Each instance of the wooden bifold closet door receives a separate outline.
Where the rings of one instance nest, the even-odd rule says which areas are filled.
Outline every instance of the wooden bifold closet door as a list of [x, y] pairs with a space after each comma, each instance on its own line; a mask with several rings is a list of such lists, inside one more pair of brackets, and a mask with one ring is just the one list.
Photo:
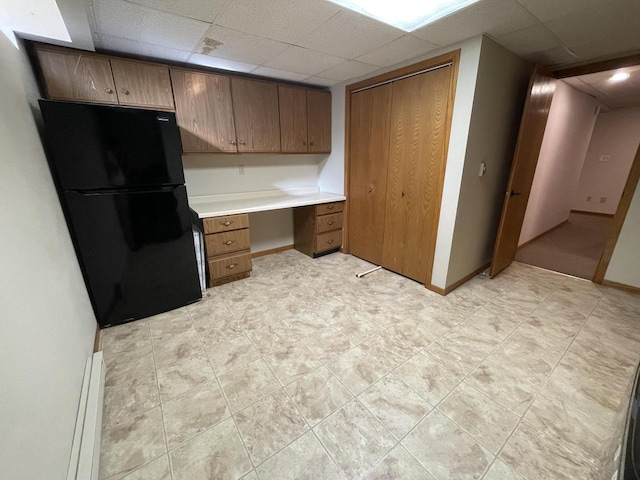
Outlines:
[[351, 161], [350, 172], [350, 252], [357, 256], [424, 283], [430, 283], [445, 161], [449, 94], [451, 86], [452, 66], [447, 66], [353, 94], [351, 99], [350, 146]]
[[382, 260], [385, 221], [384, 217], [386, 197], [388, 152], [391, 114], [391, 83], [381, 86], [354, 93], [351, 100], [350, 143], [351, 167], [350, 180], [350, 226], [349, 232], [350, 250], [352, 254], [380, 265]]

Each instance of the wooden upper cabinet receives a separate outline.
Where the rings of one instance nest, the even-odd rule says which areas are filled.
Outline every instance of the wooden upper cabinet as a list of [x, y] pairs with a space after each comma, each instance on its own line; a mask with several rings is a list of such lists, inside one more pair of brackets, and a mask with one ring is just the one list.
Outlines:
[[238, 145], [238, 152], [281, 152], [279, 111], [278, 98], [278, 89], [277, 84], [238, 78], [231, 78], [233, 107]]
[[180, 128], [184, 153], [225, 152], [237, 152], [231, 92], [231, 85], [230, 78], [226, 76], [209, 74], [171, 68], [171, 76], [173, 83], [177, 122]]
[[118, 103], [114, 82], [108, 58], [77, 51], [61, 51], [38, 48], [37, 54], [46, 85], [49, 98], [56, 99], [84, 101], [114, 104]]
[[145, 62], [133, 61], [111, 58], [110, 62], [117, 91], [118, 100], [121, 105], [151, 107], [161, 109], [174, 109], [173, 95], [168, 67], [164, 65], [151, 64]]
[[331, 93], [327, 91], [315, 90], [308, 89], [307, 94], [308, 130], [308, 152], [312, 153], [329, 153], [331, 150]]
[[307, 93], [306, 89], [302, 88], [278, 85], [279, 103], [279, 108], [282, 152], [289, 153], [306, 153], [308, 149], [307, 134]]

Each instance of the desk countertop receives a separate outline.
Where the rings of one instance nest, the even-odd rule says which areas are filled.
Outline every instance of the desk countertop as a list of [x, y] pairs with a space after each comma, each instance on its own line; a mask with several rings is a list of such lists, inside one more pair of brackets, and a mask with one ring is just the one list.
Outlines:
[[317, 187], [282, 190], [277, 190], [256, 192], [189, 197], [189, 206], [202, 218], [274, 210], [347, 200], [344, 195], [322, 192]]

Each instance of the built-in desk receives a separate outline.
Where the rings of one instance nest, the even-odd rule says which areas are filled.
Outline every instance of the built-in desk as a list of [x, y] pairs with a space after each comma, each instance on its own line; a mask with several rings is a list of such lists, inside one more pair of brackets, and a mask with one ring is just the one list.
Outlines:
[[278, 190], [244, 193], [189, 197], [189, 206], [197, 213], [200, 218], [204, 218], [274, 210], [342, 201], [347, 200], [344, 195], [322, 192], [317, 188], [299, 188], [301, 189]]
[[252, 268], [249, 240], [249, 221], [248, 214], [283, 209], [294, 208], [295, 248], [304, 253], [313, 257], [321, 253], [340, 247], [342, 242], [342, 210], [346, 196], [323, 192], [316, 188], [297, 189], [203, 196], [189, 198], [189, 205], [204, 222], [205, 239], [210, 287], [249, 277]]

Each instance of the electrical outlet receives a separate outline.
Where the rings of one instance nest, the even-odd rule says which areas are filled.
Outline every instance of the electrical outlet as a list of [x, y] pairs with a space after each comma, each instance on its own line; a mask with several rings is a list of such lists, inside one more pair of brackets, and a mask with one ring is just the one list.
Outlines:
[[586, 198], [586, 202], [590, 202], [592, 198], [591, 196], [587, 196]]
[[239, 175], [245, 175], [245, 166], [243, 165], [239, 165]]
[[600, 203], [602, 204], [606, 203], [607, 199], [607, 197], [600, 197]]

